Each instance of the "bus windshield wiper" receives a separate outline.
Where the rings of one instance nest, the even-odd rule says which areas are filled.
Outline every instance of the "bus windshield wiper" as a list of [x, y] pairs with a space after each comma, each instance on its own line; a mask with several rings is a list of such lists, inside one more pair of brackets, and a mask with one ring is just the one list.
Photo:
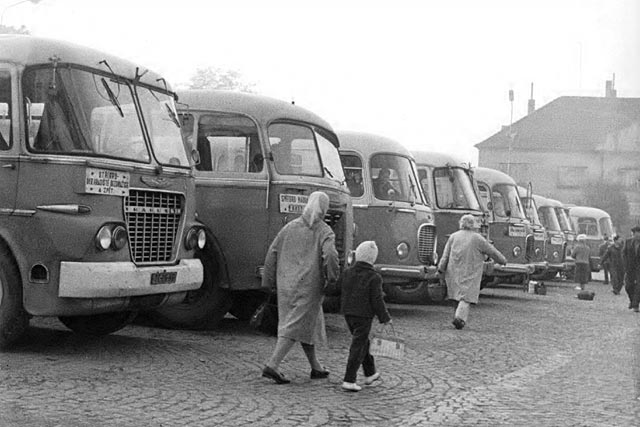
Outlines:
[[101, 81], [107, 93], [109, 99], [111, 103], [115, 106], [119, 113], [122, 118], [124, 118], [124, 114], [119, 102], [117, 98], [113, 92], [104, 78], [101, 78]]
[[180, 128], [180, 123], [176, 114], [169, 104], [167, 103], [164, 104], [169, 116], [174, 124], [179, 128]]

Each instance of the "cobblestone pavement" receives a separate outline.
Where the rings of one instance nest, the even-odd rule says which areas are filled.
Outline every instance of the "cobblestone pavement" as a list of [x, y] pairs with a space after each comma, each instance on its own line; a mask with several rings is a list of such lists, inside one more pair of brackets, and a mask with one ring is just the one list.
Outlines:
[[350, 341], [342, 316], [327, 313], [329, 346], [318, 353], [332, 373], [328, 380], [309, 380], [309, 368], [300, 347], [295, 347], [282, 365], [283, 372], [294, 381], [289, 385], [277, 385], [260, 376], [260, 371], [276, 340], [253, 332], [246, 323], [229, 317], [218, 331], [173, 331], [134, 325], [108, 337], [88, 338], [72, 334], [53, 319], [34, 319], [27, 338], [13, 351], [0, 353], [0, 426], [264, 426], [378, 426], [467, 425], [554, 426], [640, 426], [640, 315], [628, 310], [626, 296], [614, 296], [603, 283], [592, 282], [588, 287], [597, 292], [594, 301], [577, 300], [572, 283], [549, 282], [546, 296], [528, 294], [514, 287], [483, 290], [479, 305], [473, 307], [467, 327], [457, 332], [450, 323], [453, 308], [443, 305], [412, 306], [390, 305], [396, 331], [405, 338], [408, 350], [404, 360], [376, 358], [382, 380], [356, 394], [343, 392], [340, 387]]

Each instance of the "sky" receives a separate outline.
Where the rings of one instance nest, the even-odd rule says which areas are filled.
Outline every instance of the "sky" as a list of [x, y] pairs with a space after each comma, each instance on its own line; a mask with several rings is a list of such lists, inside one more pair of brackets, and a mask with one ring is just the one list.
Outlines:
[[[175, 87], [184, 87], [196, 69], [210, 66], [238, 70], [259, 94], [293, 102], [325, 118], [334, 129], [369, 132], [395, 139], [411, 150], [449, 152], [477, 165], [477, 144], [511, 123], [525, 116], [532, 83], [537, 109], [561, 96], [604, 96], [605, 82], [614, 78], [618, 97], [640, 97], [640, 0], [470, 0], [432, 1], [326, 0], [319, 2], [296, 0], [233, 0], [183, 0], [176, 2], [145, 0], [40, 0], [36, 5], [29, 0], [0, 0], [3, 25], [24, 26], [34, 35], [70, 41], [129, 59], [162, 74]], [[509, 89], [514, 91], [514, 103], [509, 102]]]

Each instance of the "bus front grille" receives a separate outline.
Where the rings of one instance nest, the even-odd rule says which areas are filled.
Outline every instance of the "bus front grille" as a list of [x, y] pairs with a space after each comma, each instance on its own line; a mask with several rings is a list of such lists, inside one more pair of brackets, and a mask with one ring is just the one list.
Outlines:
[[175, 193], [131, 189], [129, 195], [125, 199], [125, 217], [127, 226], [131, 256], [135, 263], [147, 263], [168, 262], [172, 260], [177, 239], [183, 208], [183, 195]]
[[422, 224], [418, 231], [418, 255], [419, 261], [425, 264], [433, 264], [433, 255], [435, 246], [436, 238], [436, 230], [434, 225], [428, 224]]

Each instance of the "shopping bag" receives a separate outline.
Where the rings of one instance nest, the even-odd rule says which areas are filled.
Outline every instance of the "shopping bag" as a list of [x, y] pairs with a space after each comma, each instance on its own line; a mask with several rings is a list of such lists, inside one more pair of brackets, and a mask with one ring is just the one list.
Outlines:
[[276, 336], [278, 327], [278, 309], [275, 294], [271, 294], [256, 310], [250, 320], [250, 326], [261, 332], [269, 335]]
[[395, 359], [402, 359], [405, 354], [405, 346], [404, 339], [398, 336], [393, 328], [392, 324], [389, 332], [389, 328], [384, 328], [373, 333], [370, 339], [370, 355], [379, 356]]

